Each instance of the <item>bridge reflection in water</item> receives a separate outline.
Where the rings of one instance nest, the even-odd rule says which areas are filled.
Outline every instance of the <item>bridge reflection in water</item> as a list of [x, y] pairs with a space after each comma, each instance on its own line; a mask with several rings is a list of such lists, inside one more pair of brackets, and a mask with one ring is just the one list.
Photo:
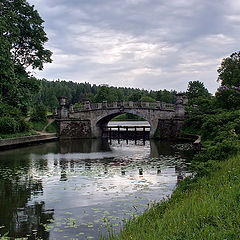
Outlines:
[[145, 141], [150, 139], [150, 132], [151, 128], [150, 124], [146, 121], [110, 121], [108, 125], [107, 126], [102, 128], [102, 137], [110, 140], [110, 144], [113, 139], [118, 141], [119, 144], [121, 140], [126, 140], [127, 144], [129, 140], [134, 140], [136, 145], [139, 140], [143, 142], [145, 146]]

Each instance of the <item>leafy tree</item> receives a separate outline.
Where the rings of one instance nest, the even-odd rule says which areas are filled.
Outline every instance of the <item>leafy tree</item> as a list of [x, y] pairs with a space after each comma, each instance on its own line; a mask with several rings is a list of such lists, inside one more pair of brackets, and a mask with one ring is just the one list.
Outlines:
[[239, 109], [240, 107], [240, 86], [238, 87], [233, 86], [229, 87], [225, 86], [221, 86], [217, 91], [215, 95], [216, 95], [216, 98], [218, 106], [225, 109]]
[[15, 78], [14, 67], [13, 61], [11, 61], [10, 46], [9, 42], [4, 37], [0, 35], [0, 101], [6, 101], [11, 102], [17, 90], [16, 86], [17, 82], [17, 79]]
[[30, 120], [34, 122], [46, 122], [47, 120], [47, 110], [46, 106], [41, 103], [39, 104], [34, 108], [32, 113], [31, 116]]
[[26, 2], [26, 0], [7, 0], [3, 1], [0, 1], [0, 49], [1, 47], [0, 56], [0, 80], [1, 78], [0, 88], [1, 100], [9, 102], [7, 103], [21, 108], [24, 113], [26, 113], [27, 106], [31, 100], [32, 94], [36, 93], [39, 89], [36, 79], [30, 77], [28, 72], [26, 72], [26, 68], [30, 66], [33, 68], [43, 69], [43, 64], [47, 62], [51, 62], [51, 52], [44, 48], [44, 43], [48, 40], [44, 31], [43, 25], [43, 21], [36, 10]]
[[43, 25], [43, 21], [36, 10], [26, 2], [26, 0], [5, 0], [0, 2], [0, 15], [2, 19], [1, 22], [2, 28], [1, 35], [7, 39], [11, 46], [11, 51], [12, 59], [15, 65], [22, 65], [25, 69], [30, 66], [33, 68], [43, 69], [43, 64], [51, 61], [51, 51], [44, 48], [44, 44], [48, 39], [44, 30]]
[[203, 83], [199, 81], [190, 81], [188, 84], [187, 92], [186, 93], [189, 100], [194, 99], [200, 97], [209, 97], [212, 95], [208, 92], [207, 88], [205, 88]]
[[116, 94], [115, 94], [113, 89], [108, 87], [109, 86], [103, 85], [101, 86], [100, 86], [99, 90], [95, 97], [95, 102], [101, 102], [106, 101], [111, 102], [115, 102], [117, 101], [117, 97]]
[[129, 97], [129, 101], [137, 102], [140, 101], [141, 97], [142, 97], [142, 93], [139, 91], [135, 91], [137, 92], [133, 92]]
[[[25, 121], [22, 113], [27, 114], [27, 109], [32, 99], [33, 94], [36, 94], [39, 90], [39, 81], [29, 75], [30, 74], [26, 71], [27, 67], [42, 70], [44, 63], [51, 62], [51, 52], [44, 48], [44, 43], [48, 40], [44, 31], [43, 22], [37, 11], [24, 0], [0, 0], [0, 108], [5, 110], [1, 116], [2, 118], [0, 133], [4, 133], [4, 124], [6, 127], [8, 122], [8, 133], [20, 132], [29, 130], [29, 126]], [[16, 116], [12, 114], [13, 105]]]
[[155, 102], [156, 100], [149, 96], [142, 96], [140, 100], [142, 102]]
[[218, 81], [220, 81], [222, 86], [226, 85], [227, 86], [236, 86], [236, 87], [240, 86], [240, 52], [235, 52], [230, 55], [230, 57], [224, 58], [221, 64], [221, 67], [217, 70], [219, 74]]

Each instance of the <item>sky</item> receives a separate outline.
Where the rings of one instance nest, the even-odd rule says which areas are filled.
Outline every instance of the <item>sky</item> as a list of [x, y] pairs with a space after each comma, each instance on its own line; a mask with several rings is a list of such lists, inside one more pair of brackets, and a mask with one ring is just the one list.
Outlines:
[[240, 22], [240, 1], [236, 0], [27, 0], [40, 14], [44, 21], [44, 26], [49, 40], [45, 47], [53, 52], [53, 63], [44, 65], [44, 71], [34, 70], [33, 74], [39, 78], [45, 78], [49, 80], [64, 80], [78, 82], [88, 82], [92, 84], [107, 84], [112, 86], [142, 88], [149, 90], [158, 90], [162, 89], [182, 91], [186, 91], [188, 82], [198, 80], [204, 83], [210, 92], [214, 93], [219, 85], [217, 81], [218, 75], [217, 70], [220, 66], [222, 59], [239, 50]]

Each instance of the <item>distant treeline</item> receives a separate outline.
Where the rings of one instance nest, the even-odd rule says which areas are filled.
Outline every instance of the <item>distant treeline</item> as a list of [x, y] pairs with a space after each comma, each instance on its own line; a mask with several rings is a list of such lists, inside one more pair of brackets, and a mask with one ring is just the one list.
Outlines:
[[160, 101], [170, 103], [174, 103], [176, 99], [175, 97], [176, 91], [159, 90], [157, 91], [149, 91], [141, 89], [122, 87], [113, 87], [106, 85], [101, 85], [99, 86], [85, 82], [86, 83], [78, 83], [70, 81], [48, 81], [45, 79], [40, 80], [41, 89], [39, 93], [34, 96], [34, 103], [42, 102], [43, 104], [47, 106], [51, 109], [58, 106], [58, 97], [67, 97], [67, 105], [72, 104], [82, 103], [85, 101], [89, 101], [94, 103], [99, 102], [106, 101], [110, 102], [123, 101], [135, 101], [151, 102]]

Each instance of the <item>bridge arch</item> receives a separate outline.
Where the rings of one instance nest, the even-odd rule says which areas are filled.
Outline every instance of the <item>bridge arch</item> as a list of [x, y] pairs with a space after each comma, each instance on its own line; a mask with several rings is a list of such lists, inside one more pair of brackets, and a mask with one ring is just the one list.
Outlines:
[[117, 116], [125, 113], [129, 113], [140, 117], [146, 120], [150, 125], [150, 136], [153, 136], [156, 130], [157, 126], [157, 121], [155, 124], [152, 120], [148, 111], [143, 111], [135, 112], [137, 111], [132, 111], [132, 109], [123, 109], [121, 110], [117, 110], [109, 112], [105, 112], [101, 115], [96, 117], [96, 118], [92, 123], [92, 125], [93, 131], [96, 136], [96, 137], [100, 137], [102, 134], [102, 130], [105, 126], [106, 127], [110, 120]]
[[183, 97], [183, 94], [178, 94], [176, 104], [170, 104], [161, 102], [151, 103], [136, 103], [132, 102], [108, 103], [107, 102], [91, 104], [87, 101], [83, 108], [75, 109], [71, 104], [68, 111], [64, 106], [65, 102], [61, 103], [61, 108], [59, 116], [59, 126], [60, 138], [96, 138], [102, 136], [102, 128], [114, 117], [124, 113], [128, 113], [142, 117], [150, 123], [150, 138], [154, 137], [156, 130], [160, 130], [160, 138], [164, 138], [170, 136], [176, 136], [184, 124], [185, 114], [185, 106], [186, 102]]

